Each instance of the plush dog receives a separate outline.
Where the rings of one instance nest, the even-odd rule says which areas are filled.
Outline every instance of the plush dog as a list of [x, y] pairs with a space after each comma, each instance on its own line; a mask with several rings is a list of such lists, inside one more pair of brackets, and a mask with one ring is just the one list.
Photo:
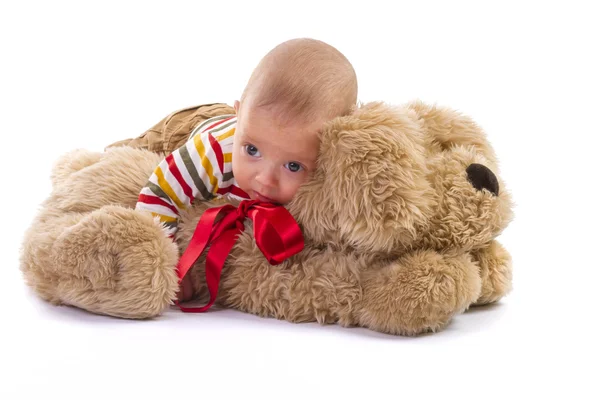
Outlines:
[[[330, 121], [322, 131], [318, 166], [313, 176], [286, 207], [302, 229], [305, 249], [278, 265], [270, 265], [255, 242], [250, 220], [246, 220], [246, 229], [240, 234], [223, 268], [217, 304], [251, 313], [296, 322], [313, 321], [363, 327], [392, 334], [411, 335], [442, 329], [454, 316], [472, 306], [497, 301], [511, 289], [511, 257], [496, 239], [512, 218], [512, 200], [499, 175], [496, 157], [481, 128], [470, 119], [454, 111], [414, 102], [401, 107], [372, 102], [358, 108], [353, 114]], [[176, 301], [179, 288], [176, 267], [204, 211], [215, 203], [197, 202], [182, 217], [175, 243], [168, 237], [157, 219], [133, 209], [140, 191], [163, 156], [144, 150], [119, 146], [103, 153], [75, 150], [58, 160], [51, 175], [53, 190], [25, 236], [21, 256], [21, 268], [27, 283], [44, 299], [52, 303], [72, 305], [96, 313], [126, 318], [153, 318]], [[207, 297], [204, 274], [205, 256], [200, 257], [190, 272], [196, 298]]]

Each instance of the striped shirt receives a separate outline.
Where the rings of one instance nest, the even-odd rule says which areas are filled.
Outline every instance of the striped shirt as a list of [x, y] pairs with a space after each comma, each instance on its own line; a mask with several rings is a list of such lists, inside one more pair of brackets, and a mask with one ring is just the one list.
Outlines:
[[217, 196], [226, 196], [240, 200], [249, 198], [248, 194], [243, 191], [237, 184], [232, 171], [232, 159], [233, 141], [237, 120], [236, 115], [225, 115], [208, 119], [197, 126], [192, 132], [187, 142], [181, 147], [166, 157], [156, 168], [140, 194], [136, 206], [136, 210], [146, 211], [159, 218], [168, 228], [171, 237], [175, 234], [181, 211], [186, 209], [195, 199], [204, 200], [209, 200]]

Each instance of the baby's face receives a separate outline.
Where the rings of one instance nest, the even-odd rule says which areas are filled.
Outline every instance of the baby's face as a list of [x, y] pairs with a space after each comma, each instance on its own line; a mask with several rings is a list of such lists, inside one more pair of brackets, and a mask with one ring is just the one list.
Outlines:
[[236, 103], [238, 114], [238, 122], [234, 139], [234, 145], [232, 158], [233, 173], [238, 184], [252, 199], [282, 204], [286, 204], [291, 201], [299, 187], [308, 179], [315, 168], [319, 147], [318, 132], [323, 122], [317, 122], [306, 125], [291, 122], [282, 124], [269, 110], [257, 109], [245, 107], [241, 114]]

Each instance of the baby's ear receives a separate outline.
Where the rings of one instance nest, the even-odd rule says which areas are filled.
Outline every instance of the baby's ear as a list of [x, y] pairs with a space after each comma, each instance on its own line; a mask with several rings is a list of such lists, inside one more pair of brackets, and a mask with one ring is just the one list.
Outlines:
[[370, 103], [361, 107], [350, 115], [332, 120], [321, 131], [321, 146], [317, 167], [311, 180], [300, 188], [296, 196], [288, 207], [303, 228], [306, 239], [317, 243], [350, 246], [365, 252], [388, 252], [397, 246], [406, 246], [415, 240], [418, 229], [426, 224], [431, 213], [432, 191], [427, 181], [423, 132], [411, 109], [387, 106], [381, 103]]

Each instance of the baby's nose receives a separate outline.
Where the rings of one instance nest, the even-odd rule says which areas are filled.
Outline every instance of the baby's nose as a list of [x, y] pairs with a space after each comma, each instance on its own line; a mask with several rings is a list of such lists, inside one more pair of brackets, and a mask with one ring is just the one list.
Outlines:
[[468, 166], [466, 170], [470, 183], [478, 190], [486, 189], [498, 197], [499, 191], [499, 186], [498, 181], [494, 173], [490, 169], [483, 165], [474, 163]]
[[257, 177], [256, 175], [256, 180], [261, 184], [265, 186], [274, 186], [276, 182], [276, 178], [274, 174], [270, 171], [262, 171]]

